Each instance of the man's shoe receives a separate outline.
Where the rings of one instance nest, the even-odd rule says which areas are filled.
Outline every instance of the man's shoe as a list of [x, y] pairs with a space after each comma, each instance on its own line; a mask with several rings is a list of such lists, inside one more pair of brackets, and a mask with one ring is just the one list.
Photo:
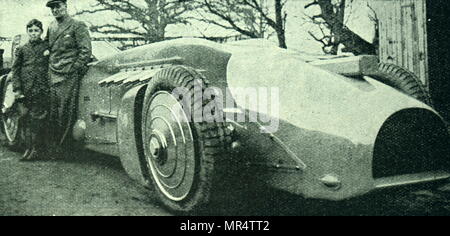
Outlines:
[[30, 149], [26, 149], [26, 150], [22, 156], [20, 160], [21, 161], [28, 161], [28, 157], [31, 153], [32, 150], [29, 148]]
[[36, 148], [32, 148], [29, 154], [26, 158], [27, 161], [37, 160], [39, 157], [39, 153]]
[[28, 150], [27, 148], [22, 156], [22, 158], [26, 158], [30, 153], [31, 152], [31, 148], [28, 148]]

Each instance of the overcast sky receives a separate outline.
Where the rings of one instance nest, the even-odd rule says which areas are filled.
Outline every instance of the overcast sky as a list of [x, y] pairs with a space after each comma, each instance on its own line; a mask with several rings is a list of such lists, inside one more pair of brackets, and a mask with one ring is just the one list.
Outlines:
[[[42, 20], [46, 29], [53, 18], [49, 10], [45, 5], [48, 0], [0, 0], [0, 36], [5, 37], [11, 37], [15, 35], [25, 33], [25, 26], [28, 21], [34, 18]], [[288, 19], [286, 27], [286, 34], [288, 47], [294, 48], [305, 51], [316, 52], [320, 52], [320, 44], [311, 39], [307, 33], [311, 27], [303, 24], [304, 4], [312, 0], [289, 0], [286, 8], [288, 15]], [[367, 40], [371, 41], [373, 37], [373, 28], [367, 17], [367, 9], [365, 9], [365, 0], [356, 0], [358, 4], [352, 11], [351, 18], [348, 22], [348, 26], [358, 33]], [[185, 25], [172, 26], [167, 29], [167, 36], [201, 36], [199, 32], [207, 29], [206, 32], [215, 36], [220, 35], [235, 34], [234, 32], [230, 33], [217, 28], [199, 24], [192, 26], [183, 26]], [[96, 0], [69, 0], [69, 12], [72, 14], [80, 10], [89, 8]], [[103, 14], [95, 17], [85, 17], [79, 19], [93, 23], [100, 22], [106, 22], [111, 20], [111, 16], [107, 14]]]

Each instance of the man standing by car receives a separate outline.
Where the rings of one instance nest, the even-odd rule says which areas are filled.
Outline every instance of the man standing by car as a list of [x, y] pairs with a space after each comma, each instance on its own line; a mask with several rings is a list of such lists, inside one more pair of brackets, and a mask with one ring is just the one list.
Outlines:
[[92, 52], [91, 40], [87, 26], [82, 22], [76, 20], [70, 17], [68, 13], [66, 0], [49, 0], [46, 5], [51, 11], [56, 20], [50, 24], [47, 34], [46, 40], [48, 40], [50, 50], [49, 67], [51, 107], [50, 112], [50, 125], [53, 141], [59, 145], [63, 145], [71, 135], [71, 129], [76, 118], [77, 100], [80, 85], [80, 81], [87, 71], [88, 67], [87, 65], [90, 61]]

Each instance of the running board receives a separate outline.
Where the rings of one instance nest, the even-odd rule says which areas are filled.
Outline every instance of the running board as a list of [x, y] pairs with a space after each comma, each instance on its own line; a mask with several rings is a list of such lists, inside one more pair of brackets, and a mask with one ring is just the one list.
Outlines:
[[438, 171], [434, 172], [430, 172], [415, 174], [404, 175], [389, 177], [380, 178], [375, 180], [375, 188], [378, 189], [390, 188], [391, 187], [409, 185], [417, 184], [426, 183], [444, 180], [450, 178], [450, 173], [443, 171]]

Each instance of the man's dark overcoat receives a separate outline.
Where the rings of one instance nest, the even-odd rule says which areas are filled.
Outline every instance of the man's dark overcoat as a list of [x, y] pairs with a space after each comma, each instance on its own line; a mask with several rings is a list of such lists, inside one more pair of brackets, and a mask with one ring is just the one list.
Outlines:
[[49, 43], [50, 51], [49, 71], [51, 87], [50, 88], [51, 105], [50, 120], [53, 127], [55, 142], [63, 143], [68, 136], [70, 138], [71, 128], [74, 123], [76, 118], [77, 99], [81, 79], [87, 71], [92, 53], [91, 38], [86, 24], [69, 17], [68, 17], [61, 22], [55, 21], [51, 23], [48, 30], [46, 39]]
[[87, 27], [85, 23], [76, 20], [68, 16], [62, 23], [55, 21], [50, 24], [47, 34], [46, 41], [47, 39], [50, 47], [50, 71], [61, 76], [51, 79], [52, 84], [60, 82], [65, 79], [74, 79], [67, 76], [76, 73], [84, 73], [87, 69], [87, 65], [90, 61], [92, 53], [91, 38]]

